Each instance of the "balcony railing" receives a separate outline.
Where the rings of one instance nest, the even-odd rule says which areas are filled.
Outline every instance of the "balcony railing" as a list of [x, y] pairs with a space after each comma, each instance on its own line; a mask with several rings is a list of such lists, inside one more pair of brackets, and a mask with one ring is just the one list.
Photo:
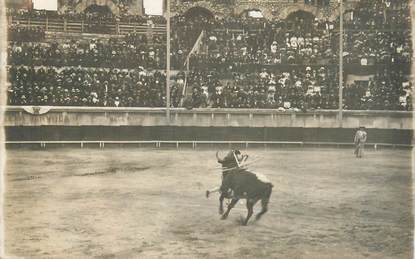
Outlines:
[[78, 21], [63, 19], [35, 18], [37, 19], [25, 18], [17, 18], [10, 16], [8, 21], [9, 25], [17, 25], [38, 27], [42, 28], [46, 31], [53, 32], [84, 33], [93, 33], [118, 34], [124, 35], [130, 33], [137, 33], [142, 34], [150, 32], [153, 34], [162, 34], [166, 33], [166, 26], [161, 24], [145, 24], [141, 23], [113, 22], [103, 23], [84, 21]]

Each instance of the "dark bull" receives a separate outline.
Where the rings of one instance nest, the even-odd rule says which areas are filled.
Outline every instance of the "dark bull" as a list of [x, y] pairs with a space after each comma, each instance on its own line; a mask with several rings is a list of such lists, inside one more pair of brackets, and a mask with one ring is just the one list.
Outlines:
[[[256, 216], [256, 219], [259, 220], [263, 214], [267, 213], [269, 200], [272, 192], [273, 185], [265, 176], [251, 172], [240, 167], [240, 163], [247, 160], [248, 156], [246, 155], [241, 155], [238, 149], [234, 151], [230, 151], [224, 158], [220, 158], [217, 151], [216, 155], [219, 163], [222, 164], [223, 174], [222, 183], [219, 189], [221, 194], [219, 199], [220, 203], [219, 208], [219, 213], [222, 214], [222, 219], [226, 219], [232, 209], [240, 199], [246, 199], [246, 203], [248, 212], [247, 216], [242, 225], [247, 225], [248, 222], [253, 213], [253, 207], [260, 199], [261, 203], [262, 209]], [[223, 213], [223, 200], [230, 197], [231, 201], [225, 213]]]

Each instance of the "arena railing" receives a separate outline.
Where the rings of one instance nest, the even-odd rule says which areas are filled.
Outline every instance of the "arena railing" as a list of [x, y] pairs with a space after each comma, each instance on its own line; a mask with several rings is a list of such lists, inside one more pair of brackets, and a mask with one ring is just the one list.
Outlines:
[[[246, 149], [251, 148], [264, 148], [264, 149], [276, 147], [287, 148], [302, 148], [306, 147], [329, 148], [351, 148], [355, 146], [352, 142], [348, 143], [344, 142], [313, 142], [291, 141], [206, 141], [170, 140], [156, 140], [118, 141], [110, 140], [94, 141], [81, 140], [77, 141], [5, 141], [6, 147], [10, 147], [33, 146], [42, 148], [59, 146], [61, 147], [77, 145], [81, 148], [88, 147], [98, 147], [102, 149], [111, 145], [133, 145], [139, 148], [143, 147], [144, 144], [147, 149], [151, 145], [150, 147], [157, 148], [169, 148], [174, 147], [178, 149], [183, 146], [195, 149], [202, 146], [214, 147], [226, 145], [229, 148], [237, 147]], [[375, 151], [381, 148], [404, 149], [410, 149], [414, 146], [411, 144], [401, 144], [379, 143], [366, 143], [365, 146], [373, 148]]]

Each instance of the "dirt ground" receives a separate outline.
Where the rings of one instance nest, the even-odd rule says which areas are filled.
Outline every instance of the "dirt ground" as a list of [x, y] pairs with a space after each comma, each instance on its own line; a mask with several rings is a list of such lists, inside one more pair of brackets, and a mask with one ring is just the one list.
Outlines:
[[[263, 158], [251, 165], [250, 170], [265, 174], [274, 184], [268, 213], [259, 221], [251, 220], [247, 226], [240, 226], [240, 219], [246, 215], [245, 204], [239, 203], [231, 212], [228, 220], [221, 220], [218, 211], [218, 194], [206, 199], [205, 190], [219, 184], [221, 179], [215, 158], [215, 150], [165, 150], [124, 148], [92, 149], [61, 148], [41, 150], [9, 150], [7, 155], [5, 215], [6, 227], [6, 253], [17, 257], [34, 258], [296, 258], [412, 258], [413, 242], [411, 151], [396, 150], [369, 151], [364, 159], [355, 159], [350, 149], [282, 149], [266, 150], [252, 149], [247, 151], [252, 159]], [[255, 211], [259, 212], [260, 204], [256, 204]]]

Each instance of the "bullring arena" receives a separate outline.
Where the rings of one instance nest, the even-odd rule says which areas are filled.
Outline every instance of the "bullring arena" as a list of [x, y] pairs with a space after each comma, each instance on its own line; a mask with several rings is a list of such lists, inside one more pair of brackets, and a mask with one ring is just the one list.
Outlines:
[[[379, 150], [368, 150], [366, 158], [359, 160], [354, 158], [352, 149], [280, 147], [271, 148], [255, 147], [243, 151], [255, 158], [262, 158], [250, 166], [251, 170], [265, 174], [275, 184], [268, 211], [260, 221], [252, 220], [246, 227], [240, 226], [240, 218], [246, 215], [245, 205], [240, 203], [232, 210], [228, 219], [223, 222], [218, 214], [218, 195], [213, 195], [206, 200], [205, 190], [219, 184], [221, 179], [213, 149], [201, 147], [197, 151], [190, 148], [131, 148], [108, 147], [104, 149], [92, 148], [66, 148], [39, 150], [9, 150], [6, 175], [7, 191], [5, 208], [7, 227], [6, 251], [13, 255], [29, 258], [272, 258], [365, 258], [412, 258], [413, 223], [411, 199], [411, 151], [387, 149]], [[255, 207], [257, 213], [260, 204]]]
[[[7, 93], [7, 102], [3, 107], [6, 154], [4, 208], [4, 250], [0, 249], [0, 258], [299, 258], [303, 259], [346, 258], [414, 258], [413, 176], [413, 163], [413, 47], [411, 13], [415, 13], [412, 0], [270, 0], [266, 1], [230, 0], [116, 0], [44, 1], [50, 5], [40, 6], [40, 0], [6, 0], [7, 8], [0, 8], [7, 24], [7, 62], [5, 70], [8, 81], [0, 83]], [[231, 184], [229, 189], [206, 197], [206, 192], [230, 179], [224, 174], [215, 154], [219, 150], [222, 156], [231, 150], [238, 150], [249, 156], [246, 164], [249, 171], [266, 176], [273, 185], [267, 212], [259, 221], [253, 217], [243, 226], [250, 199], [240, 199], [224, 221], [219, 214], [219, 195], [249, 196], [251, 192]], [[248, 173], [242, 187], [255, 188], [264, 184], [264, 178]], [[363, 157], [353, 151], [357, 147], [364, 148]], [[262, 206], [259, 201], [253, 209], [257, 214]], [[238, 158], [235, 151], [233, 157], [238, 165]]]

